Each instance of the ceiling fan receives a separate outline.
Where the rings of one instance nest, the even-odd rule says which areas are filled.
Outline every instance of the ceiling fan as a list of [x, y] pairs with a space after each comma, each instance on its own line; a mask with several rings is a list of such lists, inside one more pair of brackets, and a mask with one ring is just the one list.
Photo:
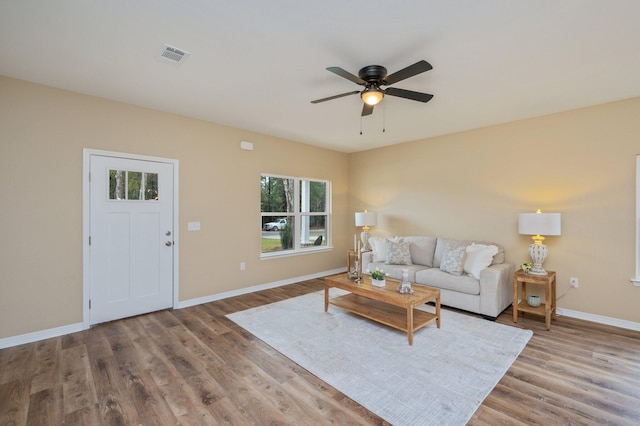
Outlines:
[[357, 84], [365, 87], [363, 91], [357, 90], [311, 101], [312, 104], [323, 102], [359, 93], [364, 103], [361, 116], [366, 116], [372, 114], [375, 105], [381, 102], [385, 95], [394, 96], [425, 103], [432, 99], [434, 95], [391, 87], [384, 89], [380, 86], [388, 86], [432, 69], [432, 66], [423, 59], [414, 64], [406, 67], [390, 75], [387, 75], [387, 69], [379, 65], [372, 65], [366, 66], [360, 70], [356, 76], [339, 67], [328, 67], [327, 70], [351, 81]]

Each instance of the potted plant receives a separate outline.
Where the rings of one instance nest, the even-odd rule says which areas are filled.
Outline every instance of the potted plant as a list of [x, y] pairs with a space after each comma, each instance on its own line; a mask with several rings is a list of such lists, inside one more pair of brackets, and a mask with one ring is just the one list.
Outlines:
[[521, 265], [521, 268], [525, 274], [528, 274], [530, 269], [531, 269], [533, 265], [529, 262], [526, 262]]
[[368, 269], [367, 272], [371, 274], [372, 281], [372, 285], [379, 287], [385, 287], [386, 283], [386, 274], [383, 270], [376, 267], [374, 271], [372, 272], [371, 273]]

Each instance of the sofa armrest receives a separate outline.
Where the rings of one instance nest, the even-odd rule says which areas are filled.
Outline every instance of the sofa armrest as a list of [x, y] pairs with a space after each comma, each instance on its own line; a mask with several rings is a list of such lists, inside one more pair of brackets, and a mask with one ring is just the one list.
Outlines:
[[513, 264], [505, 263], [500, 264], [496, 264], [484, 269], [480, 273], [480, 313], [492, 317], [496, 317], [513, 302], [513, 279], [515, 268]]

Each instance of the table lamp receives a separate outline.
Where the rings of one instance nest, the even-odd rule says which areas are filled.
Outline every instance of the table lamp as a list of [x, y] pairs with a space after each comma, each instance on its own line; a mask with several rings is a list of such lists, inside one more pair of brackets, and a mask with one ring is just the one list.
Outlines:
[[365, 212], [355, 212], [355, 225], [363, 227], [363, 231], [361, 234], [362, 248], [369, 251], [370, 247], [368, 242], [369, 240], [369, 227], [377, 225], [376, 213], [372, 212], [368, 212], [365, 208]]
[[553, 236], [561, 235], [561, 213], [542, 213], [539, 208], [536, 213], [523, 213], [519, 215], [519, 234], [526, 235], [532, 235], [534, 243], [529, 246], [529, 253], [534, 264], [529, 273], [535, 275], [547, 275], [547, 272], [543, 269], [542, 264], [546, 258], [548, 253], [547, 246], [543, 244], [545, 237], [542, 235]]

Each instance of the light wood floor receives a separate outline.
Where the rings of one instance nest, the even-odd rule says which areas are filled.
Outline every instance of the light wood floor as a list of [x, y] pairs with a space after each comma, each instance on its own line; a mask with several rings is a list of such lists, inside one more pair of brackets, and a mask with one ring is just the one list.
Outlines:
[[[163, 311], [100, 325], [86, 331], [6, 349], [0, 351], [0, 425], [47, 424], [95, 425], [252, 424], [258, 425], [275, 424], [387, 424], [378, 417], [280, 354], [225, 318], [226, 314], [323, 289], [323, 280], [312, 280], [180, 310]], [[542, 319], [524, 316], [517, 325], [535, 332], [526, 348], [472, 418], [470, 425], [579, 425], [606, 424], [623, 425], [640, 424], [640, 333], [563, 317], [553, 323], [551, 331], [546, 331]], [[498, 322], [513, 325], [510, 308], [498, 318]], [[399, 344], [407, 344], [404, 335], [399, 335]]]

